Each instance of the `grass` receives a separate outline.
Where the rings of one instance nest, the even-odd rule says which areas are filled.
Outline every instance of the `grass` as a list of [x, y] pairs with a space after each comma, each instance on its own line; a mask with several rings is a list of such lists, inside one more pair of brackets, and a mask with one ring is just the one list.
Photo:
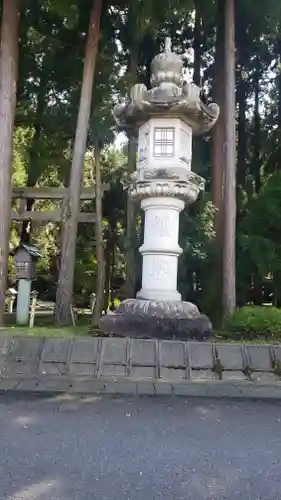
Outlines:
[[61, 328], [49, 326], [35, 326], [34, 328], [22, 327], [12, 325], [10, 326], [5, 326], [0, 328], [0, 337], [14, 336], [37, 337], [71, 338], [75, 336], [87, 336], [89, 333], [89, 326], [77, 326], [76, 328], [72, 327], [61, 327]]
[[[0, 328], [0, 337], [36, 337], [59, 338], [72, 338], [76, 336], [80, 336], [84, 337], [89, 336], [98, 336], [102, 333], [97, 329], [93, 331], [91, 328], [89, 317], [85, 315], [78, 316], [76, 327], [57, 327], [52, 324], [53, 319], [51, 315], [47, 315], [38, 317], [37, 322], [33, 328], [18, 326], [14, 323], [15, 319], [10, 318], [11, 323]], [[241, 335], [236, 335], [232, 332], [214, 329], [213, 334], [212, 341], [226, 343], [230, 343], [234, 344], [238, 343], [257, 344], [278, 344], [281, 340], [276, 336], [261, 336], [246, 338]]]
[[[90, 332], [90, 325], [84, 324], [80, 325], [79, 324], [75, 327], [55, 327], [50, 325], [46, 326], [35, 326], [32, 328], [24, 327], [20, 327], [16, 325], [8, 325], [0, 328], [0, 337], [36, 337], [59, 338], [72, 338], [76, 336], [80, 336], [84, 337], [89, 336], [99, 336], [99, 330], [93, 331]], [[270, 338], [242, 339], [235, 339], [227, 332], [214, 331], [211, 341], [236, 344], [236, 343], [257, 344], [268, 344], [270, 343], [275, 344], [279, 343], [279, 339], [275, 338]]]
[[268, 338], [264, 338], [258, 337], [253, 339], [239, 338], [235, 339], [230, 336], [222, 336], [218, 334], [214, 334], [212, 338], [212, 341], [223, 343], [234, 344], [242, 344], [240, 343], [249, 344], [275, 344], [275, 345], [280, 343], [280, 339], [275, 337], [275, 338], [270, 337]]
[[232, 332], [215, 330], [213, 332], [213, 336], [212, 340], [219, 342], [237, 344], [235, 343], [258, 344], [279, 344], [281, 340], [278, 336], [260, 336], [252, 337], [248, 338], [242, 335], [236, 335]]
[[0, 338], [9, 336], [26, 337], [71, 338], [77, 336], [98, 335], [98, 330], [90, 333], [90, 315], [82, 314], [76, 317], [76, 326], [62, 327], [57, 327], [52, 324], [53, 320], [52, 314], [42, 314], [37, 317], [36, 316], [34, 328], [30, 328], [27, 326], [19, 326], [15, 324], [15, 315], [8, 315], [5, 319], [6, 324], [2, 327], [0, 327]]

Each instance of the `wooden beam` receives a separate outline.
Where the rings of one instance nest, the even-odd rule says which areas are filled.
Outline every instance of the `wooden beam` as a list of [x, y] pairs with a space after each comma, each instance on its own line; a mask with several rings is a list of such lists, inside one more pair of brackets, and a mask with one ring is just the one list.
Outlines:
[[[57, 210], [53, 211], [25, 211], [21, 213], [15, 212], [17, 211], [12, 211], [11, 215], [11, 219], [15, 221], [29, 221], [46, 223], [49, 222], [61, 222], [61, 210]], [[78, 220], [79, 223], [95, 223], [95, 214], [90, 212], [80, 212]]]
[[[14, 186], [12, 190], [12, 199], [41, 199], [60, 200], [66, 197], [68, 192], [68, 188], [58, 187], [41, 187], [37, 188], [29, 187], [20, 187]], [[95, 198], [95, 187], [84, 187], [81, 191], [80, 200], [91, 200]], [[102, 187], [103, 193], [109, 189], [109, 184], [103, 184]]]

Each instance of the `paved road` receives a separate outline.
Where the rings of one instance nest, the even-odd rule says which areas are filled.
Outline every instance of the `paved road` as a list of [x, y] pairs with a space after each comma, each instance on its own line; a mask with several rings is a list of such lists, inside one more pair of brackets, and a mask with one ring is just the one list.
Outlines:
[[79, 398], [67, 396], [33, 397], [0, 395], [0, 499], [9, 500], [210, 500], [276, 500], [281, 498], [281, 407], [280, 403], [215, 400], [142, 398], [135, 399], [100, 397]]

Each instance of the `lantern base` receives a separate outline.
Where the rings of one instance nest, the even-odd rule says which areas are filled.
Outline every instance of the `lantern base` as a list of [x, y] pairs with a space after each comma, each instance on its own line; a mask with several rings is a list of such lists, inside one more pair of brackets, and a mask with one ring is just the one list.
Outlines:
[[109, 313], [101, 318], [100, 323], [100, 329], [105, 333], [113, 334], [117, 336], [139, 338], [173, 339], [186, 340], [194, 339], [201, 341], [211, 337], [212, 333], [212, 325], [206, 315], [200, 313], [197, 307], [193, 303], [178, 301], [160, 301], [136, 299], [127, 299], [120, 304], [114, 313]]

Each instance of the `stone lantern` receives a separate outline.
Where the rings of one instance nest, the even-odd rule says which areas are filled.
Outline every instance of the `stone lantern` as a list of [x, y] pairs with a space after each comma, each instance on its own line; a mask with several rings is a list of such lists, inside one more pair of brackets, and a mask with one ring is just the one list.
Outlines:
[[14, 302], [16, 298], [17, 294], [17, 290], [14, 289], [14, 288], [10, 288], [6, 291], [5, 298], [7, 299], [8, 307], [8, 311], [11, 315], [13, 312], [13, 310]]
[[130, 101], [115, 107], [114, 114], [117, 124], [128, 133], [137, 130], [139, 134], [137, 162], [137, 169], [130, 177], [128, 185], [129, 196], [134, 200], [139, 201], [145, 213], [144, 241], [140, 249], [143, 258], [142, 287], [135, 299], [128, 299], [122, 302], [113, 314], [101, 318], [100, 326], [103, 331], [126, 336], [166, 338], [205, 338], [211, 334], [211, 325], [207, 317], [199, 312], [195, 305], [181, 300], [181, 296], [177, 290], [178, 259], [182, 251], [178, 244], [179, 230], [179, 216], [185, 205], [193, 203], [204, 188], [205, 180], [191, 171], [192, 149], [192, 136], [206, 133], [213, 127], [219, 115], [219, 107], [215, 104], [204, 105], [200, 99], [200, 90], [193, 82], [183, 82], [183, 64], [181, 56], [171, 51], [171, 40], [167, 38], [165, 44], [165, 51], [153, 58], [151, 70], [151, 91], [142, 84], [137, 84], [132, 88]]
[[36, 279], [36, 263], [41, 254], [36, 247], [22, 243], [10, 253], [14, 256], [15, 272], [15, 276], [18, 283], [17, 308], [16, 315], [16, 320], [17, 324], [25, 325], [28, 324], [31, 293], [31, 287], [32, 281]]

